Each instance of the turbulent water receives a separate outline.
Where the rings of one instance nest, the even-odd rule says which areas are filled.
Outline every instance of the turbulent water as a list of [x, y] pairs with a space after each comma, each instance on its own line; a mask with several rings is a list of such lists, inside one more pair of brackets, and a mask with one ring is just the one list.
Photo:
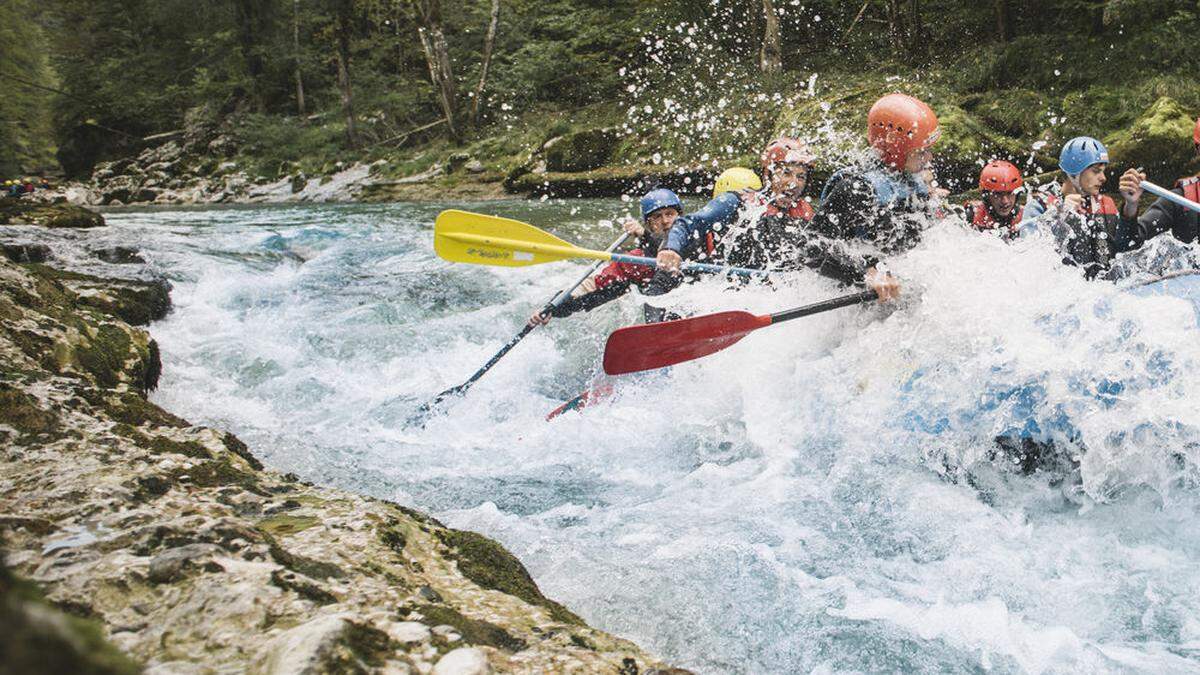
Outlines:
[[[469, 392], [422, 428], [404, 426], [421, 402], [465, 379], [518, 330], [525, 317], [584, 269], [582, 262], [508, 269], [448, 264], [433, 256], [431, 221], [444, 205], [306, 206], [109, 213], [105, 241], [138, 245], [151, 265], [173, 281], [175, 311], [151, 329], [163, 348], [165, 371], [156, 401], [189, 419], [233, 429], [272, 467], [429, 510], [450, 524], [495, 536], [524, 561], [543, 590], [595, 625], [634, 640], [674, 664], [704, 672], [971, 671], [1200, 672], [1200, 414], [1200, 331], [1191, 304], [1171, 297], [1138, 297], [1107, 284], [1083, 282], [1037, 239], [1013, 246], [945, 224], [934, 226], [920, 248], [892, 264], [906, 282], [907, 300], [896, 308], [858, 307], [771, 327], [714, 356], [660, 373], [619, 378], [613, 398], [546, 423], [545, 414], [592, 382], [608, 332], [640, 320], [642, 298], [634, 296], [536, 331]], [[845, 292], [814, 275], [802, 272], [769, 288], [732, 289], [715, 279], [671, 296], [687, 312], [783, 309]], [[527, 220], [580, 244], [603, 249], [615, 235], [609, 220], [629, 207], [615, 200], [556, 203], [492, 202], [468, 207]], [[994, 450], [993, 437], [1018, 431], [1056, 441], [1079, 459], [1025, 476]]]

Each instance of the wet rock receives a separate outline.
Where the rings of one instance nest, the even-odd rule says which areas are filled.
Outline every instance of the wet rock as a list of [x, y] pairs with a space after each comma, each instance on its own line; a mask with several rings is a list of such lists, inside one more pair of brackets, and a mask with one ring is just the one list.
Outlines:
[[50, 257], [50, 250], [49, 246], [42, 244], [0, 243], [0, 249], [5, 257], [14, 262], [23, 263], [43, 263]]
[[212, 561], [212, 557], [223, 553], [221, 548], [212, 544], [196, 543], [170, 549], [154, 557], [150, 563], [148, 575], [148, 579], [155, 583], [166, 583], [182, 578], [188, 570], [203, 568], [207, 571], [221, 571], [220, 567]]
[[474, 648], [458, 648], [448, 653], [439, 660], [433, 670], [433, 675], [489, 675], [492, 671], [485, 654], [481, 650]]
[[104, 226], [104, 220], [100, 214], [82, 207], [66, 203], [46, 204], [28, 200], [20, 200], [0, 199], [0, 225], [9, 224], [22, 224], [37, 225], [49, 228], [62, 228], [83, 229]]
[[447, 171], [453, 173], [463, 169], [471, 159], [470, 155], [463, 153], [453, 153], [446, 158]]
[[464, 168], [468, 173], [477, 174], [485, 172], [486, 168], [482, 162], [476, 159], [472, 159], [465, 164]]
[[389, 626], [387, 632], [391, 639], [401, 643], [406, 643], [423, 642], [429, 640], [431, 635], [430, 629], [425, 625], [419, 622], [408, 621], [393, 624]]
[[265, 675], [284, 675], [346, 672], [352, 669], [359, 670], [365, 665], [382, 665], [381, 656], [388, 644], [387, 635], [377, 629], [350, 621], [349, 615], [337, 615], [317, 618], [286, 631], [272, 640], [261, 650], [256, 663]]
[[[92, 250], [93, 254], [102, 261], [113, 264], [145, 264], [145, 260], [137, 249], [131, 247], [121, 246], [114, 246]], [[40, 260], [26, 262], [44, 262]]]

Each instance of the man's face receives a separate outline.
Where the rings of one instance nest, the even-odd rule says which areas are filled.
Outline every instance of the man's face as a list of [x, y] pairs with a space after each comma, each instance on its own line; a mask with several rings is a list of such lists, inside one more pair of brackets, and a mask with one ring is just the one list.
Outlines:
[[1003, 217], [1009, 216], [1013, 211], [1015, 207], [1017, 199], [1016, 192], [985, 191], [984, 197], [993, 213]]
[[1092, 197], [1098, 196], [1102, 187], [1106, 181], [1106, 176], [1105, 171], [1108, 165], [1103, 163], [1098, 163], [1090, 166], [1086, 169], [1078, 176], [1077, 180], [1080, 190], [1086, 195]]
[[801, 198], [807, 182], [808, 169], [807, 165], [796, 163], [779, 163], [771, 166], [770, 177], [770, 190], [777, 203], [786, 206], [798, 203]]
[[905, 172], [912, 174], [919, 174], [930, 166], [932, 159], [932, 152], [927, 148], [913, 150], [907, 157], [905, 164]]
[[664, 207], [651, 212], [646, 218], [646, 230], [654, 237], [660, 238], [668, 232], [675, 221], [682, 214], [674, 207]]

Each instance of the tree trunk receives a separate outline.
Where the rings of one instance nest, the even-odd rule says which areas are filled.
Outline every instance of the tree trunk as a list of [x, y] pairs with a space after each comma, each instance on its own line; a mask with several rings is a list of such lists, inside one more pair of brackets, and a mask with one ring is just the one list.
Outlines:
[[1009, 0], [995, 0], [996, 18], [996, 24], [997, 34], [1003, 42], [1007, 43], [1012, 41], [1015, 37], [1015, 33], [1010, 2]]
[[761, 71], [768, 74], [781, 72], [782, 68], [782, 55], [781, 38], [778, 18], [772, 0], [763, 0], [763, 10], [765, 21], [765, 30], [760, 55], [760, 63]]
[[234, 6], [238, 30], [238, 40], [245, 63], [250, 88], [249, 97], [256, 112], [265, 112], [265, 101], [262, 92], [262, 81], [265, 63], [259, 43], [268, 39], [270, 4], [261, 0], [236, 0]]
[[340, 94], [342, 109], [346, 119], [347, 143], [352, 148], [357, 147], [357, 138], [355, 117], [353, 109], [353, 95], [349, 72], [351, 20], [352, 0], [338, 0], [336, 6], [337, 12], [335, 29], [336, 47], [337, 83]]
[[418, 32], [427, 61], [432, 82], [438, 94], [439, 101], [447, 122], [447, 127], [452, 140], [457, 144], [462, 143], [462, 131], [458, 124], [456, 90], [440, 13], [440, 0], [418, 0], [420, 25]]
[[927, 52], [928, 37], [926, 34], [921, 14], [920, 5], [919, 0], [909, 0], [909, 10], [910, 18], [908, 36], [908, 48], [910, 56], [919, 57], [924, 57]]
[[477, 125], [480, 105], [492, 56], [498, 22], [500, 6], [500, 0], [492, 0], [489, 27], [486, 35], [481, 70], [480, 78], [474, 93], [470, 115], [470, 124], [473, 126]]
[[907, 29], [905, 23], [902, 0], [887, 0], [887, 8], [889, 32], [889, 36], [893, 46], [893, 52], [898, 55], [906, 54], [907, 50]]
[[294, 67], [294, 74], [296, 85], [296, 89], [298, 113], [302, 118], [306, 113], [306, 109], [301, 64], [301, 56], [299, 38], [299, 24], [300, 0], [293, 0], [293, 15], [292, 28]]

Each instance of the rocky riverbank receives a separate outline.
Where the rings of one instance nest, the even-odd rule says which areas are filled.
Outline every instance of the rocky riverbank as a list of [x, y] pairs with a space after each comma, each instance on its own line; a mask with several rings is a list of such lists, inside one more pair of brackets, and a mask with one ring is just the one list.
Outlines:
[[[230, 433], [189, 423], [146, 400], [161, 371], [157, 346], [142, 326], [170, 310], [165, 284], [133, 280], [112, 281], [20, 260], [55, 260], [55, 252], [17, 248], [0, 259], [0, 521], [7, 567], [33, 585], [0, 575], [0, 609], [7, 625], [1, 651], [24, 660], [7, 665], [46, 672], [64, 663], [91, 663], [96, 672], [132, 672], [134, 660], [153, 672], [414, 672], [425, 673], [546, 672], [665, 672], [658, 662], [631, 643], [590, 628], [566, 608], [543, 595], [520, 562], [497, 543], [477, 534], [448, 528], [433, 518], [396, 504], [310, 484], [263, 468], [251, 449]], [[101, 635], [128, 658], [104, 648]]]

